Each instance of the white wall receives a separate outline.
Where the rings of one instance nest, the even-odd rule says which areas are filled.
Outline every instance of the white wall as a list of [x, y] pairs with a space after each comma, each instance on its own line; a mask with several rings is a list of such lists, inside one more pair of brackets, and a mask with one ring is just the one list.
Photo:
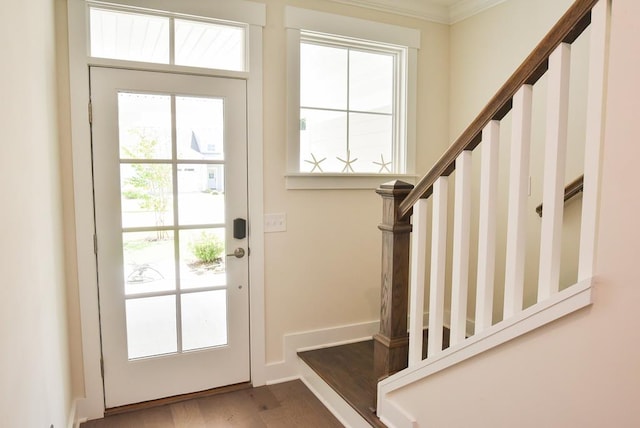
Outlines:
[[265, 235], [266, 346], [268, 363], [282, 360], [283, 335], [379, 319], [381, 234], [377, 227], [381, 220], [381, 200], [373, 190], [286, 190], [284, 175], [286, 171], [286, 66], [284, 8], [286, 4], [421, 29], [422, 39], [419, 55], [418, 108], [418, 141], [417, 170], [423, 174], [447, 146], [448, 26], [317, 0], [267, 0], [267, 25], [264, 32], [264, 120], [265, 126], [264, 143], [265, 153], [264, 168], [265, 213], [287, 212], [287, 232]]
[[2, 277], [0, 292], [0, 425], [8, 427], [66, 427], [71, 407], [71, 389], [68, 354], [62, 210], [58, 140], [55, 30], [54, 26], [55, 2], [51, 0], [37, 0], [25, 2], [3, 2], [0, 11], [0, 39], [2, 43], [2, 65], [0, 69], [0, 141], [0, 199], [2, 206], [0, 217], [3, 233], [0, 243], [0, 270]]
[[637, 213], [640, 208], [636, 185], [640, 180], [637, 159], [640, 155], [640, 148], [634, 138], [640, 131], [637, 113], [640, 109], [640, 87], [635, 83], [640, 71], [640, 55], [637, 44], [640, 37], [637, 21], [640, 17], [640, 4], [635, 0], [615, 0], [613, 7], [609, 92], [604, 154], [596, 278], [593, 306], [453, 367], [393, 395], [393, 399], [406, 405], [405, 410], [420, 420], [420, 426], [443, 427], [601, 427], [605, 426], [632, 427], [640, 425], [640, 410], [637, 405], [637, 388], [640, 383], [640, 331], [636, 328], [639, 322], [637, 306], [640, 301], [640, 294], [637, 255], [640, 251], [640, 230]]

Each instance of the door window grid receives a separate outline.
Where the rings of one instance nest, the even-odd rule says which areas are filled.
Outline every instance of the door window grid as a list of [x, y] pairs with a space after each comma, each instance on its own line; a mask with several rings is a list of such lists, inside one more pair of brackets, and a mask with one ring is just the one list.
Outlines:
[[[119, 92], [120, 158], [122, 206], [125, 297], [129, 359], [144, 358], [167, 353], [178, 353], [227, 344], [226, 284], [224, 264], [224, 154], [199, 151], [200, 145], [193, 124], [195, 113], [180, 114], [180, 105], [193, 109], [194, 103], [209, 104], [211, 117], [208, 123], [223, 119], [223, 99], [157, 94]], [[129, 102], [133, 98], [164, 102], [164, 107], [170, 109], [170, 120], [157, 108], [158, 123], [169, 123], [170, 129], [159, 129], [149, 117], [144, 117], [144, 108], [133, 109], [143, 117], [127, 120], [128, 108], [141, 106]], [[217, 213], [207, 222], [201, 218], [182, 220], [180, 214], [188, 212], [183, 206], [191, 196], [202, 200], [201, 187], [205, 181], [205, 197], [217, 200], [207, 211]], [[174, 268], [162, 270], [154, 263], [139, 263], [134, 260], [135, 248], [142, 246], [151, 254], [165, 262], [171, 257]], [[126, 202], [132, 205], [128, 199], [134, 199], [141, 207], [154, 212], [145, 222], [132, 222], [127, 220]], [[221, 123], [217, 131], [210, 133], [208, 140], [217, 147], [223, 148], [223, 133]], [[158, 138], [154, 135], [168, 135], [170, 150], [157, 149]], [[181, 117], [190, 125], [187, 138], [179, 139]], [[189, 327], [202, 329], [209, 328], [211, 334], [193, 333], [193, 329], [186, 331]], [[170, 200], [160, 203], [158, 196], [170, 191]], [[150, 308], [157, 316], [146, 317], [140, 314]], [[216, 246], [217, 258], [212, 260], [212, 248]], [[143, 235], [142, 239], [126, 239], [136, 235]], [[173, 307], [171, 311], [165, 310], [169, 301]], [[143, 122], [147, 127], [136, 127]], [[134, 138], [125, 138], [133, 132]], [[199, 105], [198, 111], [207, 110]], [[155, 110], [147, 105], [148, 112]], [[152, 248], [153, 244], [164, 249]]]

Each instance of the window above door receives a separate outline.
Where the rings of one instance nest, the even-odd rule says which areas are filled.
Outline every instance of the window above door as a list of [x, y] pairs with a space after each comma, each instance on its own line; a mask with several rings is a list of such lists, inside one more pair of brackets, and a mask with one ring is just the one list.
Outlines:
[[248, 71], [247, 62], [248, 24], [213, 19], [189, 17], [157, 11], [140, 11], [135, 8], [126, 8], [115, 5], [89, 4], [90, 41], [89, 52], [91, 58], [198, 68], [203, 69], [242, 72]]
[[291, 7], [286, 7], [286, 21], [288, 36], [288, 137], [287, 188], [292, 189], [317, 188], [375, 188], [385, 181], [400, 178], [411, 181], [414, 171], [415, 149], [415, 100], [417, 64], [416, 58], [420, 35], [418, 30]]

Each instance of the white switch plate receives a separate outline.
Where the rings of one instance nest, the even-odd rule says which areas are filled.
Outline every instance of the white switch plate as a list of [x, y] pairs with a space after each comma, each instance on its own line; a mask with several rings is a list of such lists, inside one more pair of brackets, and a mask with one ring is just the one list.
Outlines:
[[270, 214], [265, 214], [264, 219], [264, 233], [281, 232], [286, 232], [286, 213], [272, 213]]

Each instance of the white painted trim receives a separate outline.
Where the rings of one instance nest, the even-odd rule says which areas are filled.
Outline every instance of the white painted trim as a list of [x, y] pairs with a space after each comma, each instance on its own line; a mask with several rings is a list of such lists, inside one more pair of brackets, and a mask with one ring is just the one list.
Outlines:
[[84, 389], [84, 397], [78, 401], [77, 413], [79, 418], [96, 419], [104, 416], [104, 396], [100, 366], [101, 352], [97, 286], [97, 275], [93, 241], [94, 227], [93, 195], [92, 182], [90, 133], [87, 104], [89, 99], [89, 79], [87, 63], [88, 27], [87, 11], [83, 0], [68, 0], [68, 22], [70, 95], [72, 152], [77, 258], [82, 346]]
[[[101, 353], [96, 264], [93, 245], [94, 221], [90, 142], [91, 138], [88, 120], [89, 82], [88, 67], [91, 60], [88, 56], [88, 20], [86, 2], [82, 0], [69, 0], [68, 4], [71, 125], [76, 235], [77, 257], [84, 378], [84, 397], [78, 400], [76, 416], [79, 421], [100, 418], [104, 416], [104, 397], [100, 365]], [[245, 22], [249, 21], [249, 50], [250, 58], [247, 82], [248, 142], [249, 151], [248, 161], [251, 172], [249, 176], [249, 225], [251, 232], [249, 236], [251, 249], [250, 268], [251, 375], [254, 385], [262, 385], [266, 382], [265, 366], [264, 257], [263, 216], [263, 182], [262, 61], [262, 27], [266, 21], [266, 5], [240, 0], [222, 0], [215, 2], [202, 2], [198, 0], [186, 0], [179, 2], [168, 0], [116, 0], [112, 3], [117, 3], [174, 12]]]
[[382, 184], [394, 180], [400, 180], [412, 184], [417, 182], [418, 176], [414, 175], [396, 174], [381, 175], [373, 174], [340, 174], [324, 173], [320, 174], [308, 173], [290, 173], [285, 176], [286, 182], [286, 189], [290, 190], [339, 189], [367, 189], [371, 190], [376, 189]]
[[532, 119], [532, 106], [533, 86], [524, 84], [515, 94], [512, 101], [512, 132], [509, 174], [508, 207], [506, 247], [505, 278], [503, 315], [505, 319], [522, 310], [525, 274], [526, 238], [527, 233], [526, 222], [528, 216], [527, 207], [528, 188], [530, 175], [530, 155]]
[[594, 280], [590, 279], [578, 283], [556, 294], [545, 301], [536, 304], [528, 308], [511, 318], [498, 323], [478, 334], [455, 346], [450, 347], [437, 356], [424, 361], [416, 367], [403, 370], [382, 381], [378, 385], [378, 414], [387, 417], [384, 412], [388, 394], [461, 362], [490, 349], [498, 346], [585, 307], [592, 303], [592, 289]]
[[420, 49], [420, 30], [416, 29], [350, 17], [294, 7], [285, 6], [285, 28], [291, 29], [305, 30], [354, 38]]
[[601, 0], [591, 11], [589, 66], [587, 96], [587, 112], [585, 142], [584, 169], [584, 191], [583, 191], [578, 280], [592, 276], [595, 268], [595, 262], [598, 231], [598, 219], [600, 175], [605, 126], [608, 73], [608, 64], [610, 28], [611, 0]]
[[476, 314], [475, 321], [476, 333], [490, 327], [492, 323], [495, 271], [496, 249], [496, 214], [498, 187], [500, 128], [500, 122], [492, 120], [485, 127], [482, 133], [481, 153], [480, 190], [477, 265]]
[[549, 69], [547, 73], [547, 106], [546, 131], [544, 153], [544, 164], [543, 191], [542, 203], [544, 208], [541, 224], [540, 239], [540, 250], [538, 284], [538, 301], [544, 300], [558, 291], [559, 287], [564, 203], [564, 189], [568, 136], [569, 93], [571, 60], [571, 45], [562, 42], [549, 57]]
[[[432, 223], [430, 278], [429, 317], [429, 330], [433, 332], [430, 337], [427, 344], [427, 352], [428, 358], [442, 351], [443, 339], [442, 334], [444, 319], [447, 253], [448, 187], [448, 177], [442, 176], [435, 181], [433, 188]], [[422, 337], [421, 331], [417, 333], [413, 340]]]
[[449, 24], [454, 24], [468, 18], [478, 14], [506, 1], [508, 0], [463, 0], [449, 7]]
[[469, 332], [467, 328], [467, 306], [469, 282], [470, 236], [471, 208], [472, 180], [472, 152], [465, 149], [456, 160], [453, 233], [451, 304], [450, 327], [450, 344], [454, 345], [464, 340]]
[[424, 317], [419, 315], [424, 312], [424, 298], [426, 283], [426, 265], [427, 233], [429, 229], [428, 220], [428, 207], [429, 201], [426, 199], [419, 199], [413, 207], [411, 242], [409, 292], [409, 336], [408, 365], [411, 366], [417, 365], [422, 360]]
[[303, 361], [298, 358], [297, 362], [301, 380], [308, 388], [321, 402], [345, 427], [352, 428], [371, 428], [371, 425], [355, 410], [332, 388], [312, 369]]
[[406, 413], [403, 409], [399, 407], [397, 403], [391, 399], [387, 399], [383, 404], [383, 412], [378, 412], [380, 415], [380, 419], [388, 428], [418, 428], [419, 426], [416, 418]]
[[379, 331], [379, 321], [372, 321], [324, 329], [296, 333], [285, 335], [283, 339], [283, 350], [284, 360], [266, 364], [266, 377], [267, 383], [277, 383], [285, 379], [294, 378], [299, 375], [297, 364], [297, 352], [316, 349], [369, 340]]
[[78, 399], [73, 399], [70, 408], [67, 420], [67, 427], [70, 428], [77, 428], [79, 427], [81, 422], [77, 419], [77, 403]]
[[189, 15], [196, 17], [202, 17], [233, 21], [253, 25], [266, 26], [266, 5], [256, 2], [241, 0], [217, 0], [214, 2], [204, 2], [200, 0], [182, 0], [178, 1], [172, 0], [106, 0], [104, 1], [90, 1], [95, 4], [101, 3], [107, 5], [111, 4], [120, 5], [130, 8], [138, 8], [150, 11], [158, 11]]
[[265, 301], [264, 273], [265, 269], [264, 244], [264, 191], [263, 154], [264, 150], [263, 137], [263, 30], [261, 26], [252, 25], [249, 30], [250, 44], [249, 55], [250, 75], [247, 81], [247, 130], [248, 148], [247, 152], [248, 172], [249, 231], [248, 235], [250, 252], [249, 261], [250, 313], [250, 338], [251, 380], [254, 386], [264, 385], [266, 380], [265, 369], [266, 358]]
[[482, 12], [508, 0], [464, 0], [447, 7], [428, 0], [330, 0], [334, 2], [376, 10], [388, 13], [396, 14], [438, 23], [447, 24], [454, 24]]

